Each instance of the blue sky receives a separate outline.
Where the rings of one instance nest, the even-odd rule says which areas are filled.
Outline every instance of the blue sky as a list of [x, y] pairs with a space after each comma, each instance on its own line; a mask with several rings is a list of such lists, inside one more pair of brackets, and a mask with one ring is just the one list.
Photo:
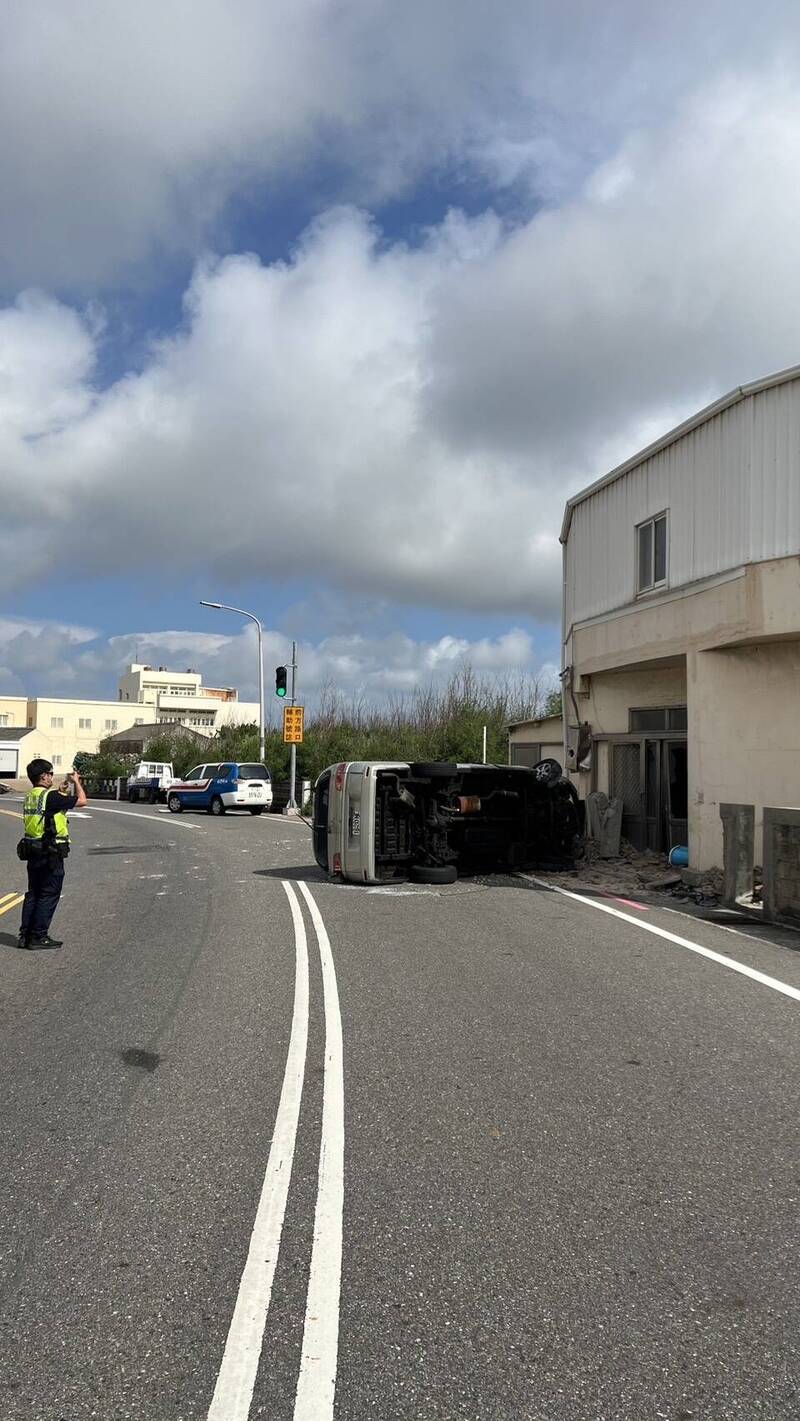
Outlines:
[[755, 17], [743, 2], [644, 10], [630, 0], [602, 12], [586, 0], [508, 0], [491, 12], [476, 0], [344, 0], [198, 0], [188, 27], [182, 9], [113, 0], [50, 0], [10, 12], [0, 64], [0, 120], [16, 137], [0, 156], [0, 693], [113, 695], [120, 668], [134, 654], [193, 665], [254, 695], [252, 647], [235, 620], [198, 607], [200, 596], [239, 603], [262, 615], [275, 658], [295, 636], [303, 647], [309, 701], [330, 681], [349, 696], [385, 697], [446, 676], [467, 660], [484, 675], [551, 681], [559, 662], [560, 522], [564, 498], [725, 389], [796, 361], [795, 173], [800, 150], [798, 23], [792, 5], [769, 0]]

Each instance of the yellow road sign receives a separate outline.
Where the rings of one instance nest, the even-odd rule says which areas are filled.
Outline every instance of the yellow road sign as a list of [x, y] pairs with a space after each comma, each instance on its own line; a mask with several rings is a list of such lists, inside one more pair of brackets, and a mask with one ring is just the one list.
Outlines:
[[283, 710], [283, 742], [288, 743], [303, 744], [304, 736], [304, 706], [285, 706]]

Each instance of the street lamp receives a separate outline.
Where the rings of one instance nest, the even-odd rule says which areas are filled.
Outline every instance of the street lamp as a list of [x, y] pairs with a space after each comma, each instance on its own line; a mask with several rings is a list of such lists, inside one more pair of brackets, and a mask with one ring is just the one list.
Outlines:
[[259, 690], [259, 758], [263, 764], [265, 756], [264, 701], [263, 660], [262, 643], [263, 628], [259, 619], [252, 613], [239, 608], [215, 602], [207, 601], [200, 599], [200, 605], [219, 610], [228, 610], [244, 616], [255, 622], [258, 634]]

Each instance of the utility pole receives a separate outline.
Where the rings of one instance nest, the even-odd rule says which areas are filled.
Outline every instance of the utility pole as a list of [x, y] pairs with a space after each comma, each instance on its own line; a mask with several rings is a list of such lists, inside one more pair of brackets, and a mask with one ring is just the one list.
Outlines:
[[[284, 812], [288, 815], [298, 815], [298, 808], [295, 797], [296, 775], [296, 744], [293, 740], [290, 747], [289, 798]], [[290, 703], [294, 707], [296, 703], [297, 644], [293, 640], [292, 647], [291, 678], [291, 692]]]

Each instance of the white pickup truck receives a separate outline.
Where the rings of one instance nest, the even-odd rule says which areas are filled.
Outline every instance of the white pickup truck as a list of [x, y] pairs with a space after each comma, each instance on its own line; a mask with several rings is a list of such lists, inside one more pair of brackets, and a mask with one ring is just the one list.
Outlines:
[[127, 797], [130, 802], [165, 802], [169, 788], [179, 780], [175, 775], [172, 763], [142, 761], [128, 779], [127, 786]]

